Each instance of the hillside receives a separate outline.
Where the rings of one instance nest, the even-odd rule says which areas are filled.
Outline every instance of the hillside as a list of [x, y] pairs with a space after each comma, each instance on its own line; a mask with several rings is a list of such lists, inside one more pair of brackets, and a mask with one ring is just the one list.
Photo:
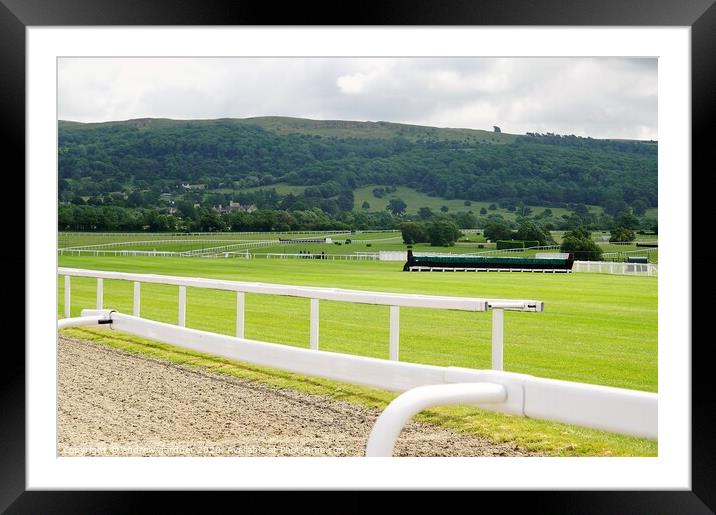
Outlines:
[[207, 191], [234, 193], [281, 184], [304, 188], [302, 197], [334, 199], [343, 193], [344, 201], [338, 209], [348, 211], [360, 206], [348, 206], [349, 193], [376, 184], [406, 187], [432, 197], [483, 202], [505, 201], [536, 206], [564, 207], [569, 203], [603, 206], [617, 202], [642, 209], [657, 207], [657, 143], [651, 142], [605, 140], [553, 135], [516, 135], [479, 130], [440, 128], [381, 122], [314, 120], [280, 117], [264, 117], [243, 119], [192, 120], [146, 119], [100, 123], [59, 122], [59, 170], [61, 199], [107, 197], [112, 191], [126, 196], [138, 191], [135, 200], [145, 206], [158, 205], [160, 193], [180, 195], [180, 184], [203, 184]]

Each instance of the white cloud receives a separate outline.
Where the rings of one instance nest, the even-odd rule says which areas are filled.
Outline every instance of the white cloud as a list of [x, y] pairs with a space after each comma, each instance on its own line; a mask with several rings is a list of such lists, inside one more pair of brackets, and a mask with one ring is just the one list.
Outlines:
[[59, 118], [80, 121], [101, 121], [148, 117], [160, 117], [184, 119], [280, 115], [329, 119], [378, 120], [441, 126], [489, 129], [498, 124], [504, 132], [555, 132], [601, 137], [657, 139], [657, 64], [655, 59], [605, 58], [156, 58], [62, 58], [59, 63]]

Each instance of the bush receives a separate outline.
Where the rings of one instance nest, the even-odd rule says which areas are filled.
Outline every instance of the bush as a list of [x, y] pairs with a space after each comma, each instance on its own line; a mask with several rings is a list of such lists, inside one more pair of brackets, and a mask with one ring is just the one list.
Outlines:
[[574, 254], [574, 258], [577, 260], [601, 261], [603, 249], [593, 241], [588, 231], [580, 227], [572, 231], [565, 233], [560, 249], [561, 251]]
[[411, 244], [425, 242], [429, 241], [426, 225], [422, 223], [414, 222], [401, 223], [400, 228], [404, 244]]
[[624, 227], [618, 227], [611, 231], [610, 242], [630, 242], [635, 240], [636, 236], [633, 230], [628, 229]]
[[511, 249], [524, 248], [524, 242], [519, 240], [496, 240], [496, 249], [498, 250], [507, 249]]
[[351, 244], [352, 242], [352, 240], [350, 239], [346, 239], [345, 242], [345, 244]]
[[441, 220], [428, 224], [426, 229], [429, 242], [430, 242], [431, 246], [452, 246], [462, 234], [458, 227], [454, 222], [447, 220]]
[[484, 244], [478, 244], [478, 248], [480, 249], [484, 248]]
[[366, 246], [366, 247], [370, 247], [373, 245], [371, 243], [367, 243]]
[[[525, 241], [525, 247], [536, 246], [542, 246], [555, 243], [548, 231], [546, 231], [543, 227], [536, 223], [531, 221], [525, 221], [520, 224], [514, 237], [516, 239]], [[533, 240], [537, 240], [537, 244], [532, 244]]]
[[486, 239], [493, 241], [502, 240], [506, 240], [509, 238], [511, 238], [512, 232], [507, 224], [498, 221], [494, 221], [487, 224], [483, 232]]
[[541, 242], [536, 240], [523, 240], [524, 248], [533, 247], [541, 246]]

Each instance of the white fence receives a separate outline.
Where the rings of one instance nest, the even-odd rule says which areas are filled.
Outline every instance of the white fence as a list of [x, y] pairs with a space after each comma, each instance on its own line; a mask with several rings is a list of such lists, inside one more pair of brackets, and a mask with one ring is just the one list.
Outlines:
[[299, 259], [322, 260], [340, 260], [363, 261], [372, 261], [378, 259], [378, 255], [374, 253], [339, 254], [332, 254], [308, 253], [304, 254], [298, 253], [257, 253], [252, 256], [255, 257], [264, 257], [267, 259]]
[[597, 261], [574, 261], [572, 272], [582, 272], [599, 273], [623, 275], [635, 275], [658, 276], [658, 265], [653, 263], [629, 263], [619, 262]]
[[254, 293], [305, 298], [311, 299], [310, 320], [310, 346], [317, 349], [319, 344], [319, 300], [328, 300], [389, 306], [391, 311], [390, 322], [390, 358], [397, 360], [399, 344], [399, 307], [413, 307], [481, 312], [493, 310], [492, 364], [494, 369], [502, 369], [503, 326], [504, 322], [503, 310], [534, 312], [543, 312], [543, 303], [539, 301], [523, 300], [490, 299], [373, 292], [332, 288], [308, 287], [173, 276], [102, 271], [67, 268], [59, 268], [59, 274], [64, 276], [65, 299], [65, 317], [70, 317], [71, 297], [71, 277], [88, 277], [97, 279], [96, 309], [103, 309], [103, 279], [130, 281], [134, 283], [133, 316], [140, 316], [140, 295], [142, 282], [178, 286], [179, 301], [178, 324], [183, 327], [186, 316], [186, 287], [207, 289], [235, 291], [237, 296], [236, 334], [239, 338], [244, 336], [244, 315], [245, 293]]
[[379, 251], [378, 256], [379, 261], [407, 261], [407, 251]]
[[[65, 318], [58, 322], [58, 328], [92, 325], [107, 326], [142, 337], [214, 355], [303, 374], [395, 391], [404, 392], [389, 405], [379, 417], [370, 435], [366, 450], [366, 456], [389, 456], [404, 424], [415, 414], [429, 407], [448, 404], [472, 404], [490, 410], [517, 415], [551, 420], [649, 438], [657, 438], [658, 397], [652, 393], [541, 378], [502, 371], [502, 355], [504, 310], [542, 312], [544, 307], [541, 301], [451, 297], [389, 293], [141, 274], [60, 268], [58, 274], [64, 276]], [[492, 310], [492, 370], [481, 370], [400, 362], [398, 358], [400, 306], [480, 312]], [[390, 306], [389, 360], [319, 350], [319, 300], [339, 301]], [[310, 348], [300, 348], [244, 338], [245, 292], [310, 298]], [[236, 336], [226, 336], [186, 327], [186, 287], [236, 291]], [[177, 326], [140, 318], [141, 283], [178, 285], [179, 305]], [[133, 315], [103, 309], [103, 283], [105, 279], [130, 281], [134, 283]], [[96, 310], [83, 310], [81, 318], [70, 318], [71, 277], [88, 277], [97, 279]]]

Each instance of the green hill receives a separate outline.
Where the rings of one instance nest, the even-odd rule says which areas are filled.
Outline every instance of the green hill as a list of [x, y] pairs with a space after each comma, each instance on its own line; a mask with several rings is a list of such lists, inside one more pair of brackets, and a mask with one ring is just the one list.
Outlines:
[[269, 208], [282, 208], [280, 203], [287, 195], [299, 197], [298, 207], [345, 211], [359, 210], [361, 202], [350, 205], [350, 193], [356, 200], [364, 198], [363, 190], [373, 184], [401, 187], [427, 198], [438, 198], [450, 203], [469, 201], [482, 205], [500, 201], [564, 209], [569, 204], [603, 206], [619, 204], [640, 211], [657, 208], [657, 143], [651, 142], [605, 140], [548, 134], [517, 135], [480, 130], [430, 127], [384, 122], [368, 122], [271, 117], [241, 119], [194, 120], [144, 119], [98, 123], [59, 122], [59, 153], [60, 199], [67, 201], [80, 197], [96, 203], [119, 202], [122, 195], [131, 207], [158, 207], [160, 194], [202, 202], [228, 202], [227, 198], [189, 195], [181, 184], [197, 184], [216, 194], [250, 193], [285, 184], [284, 190], [257, 200]]

